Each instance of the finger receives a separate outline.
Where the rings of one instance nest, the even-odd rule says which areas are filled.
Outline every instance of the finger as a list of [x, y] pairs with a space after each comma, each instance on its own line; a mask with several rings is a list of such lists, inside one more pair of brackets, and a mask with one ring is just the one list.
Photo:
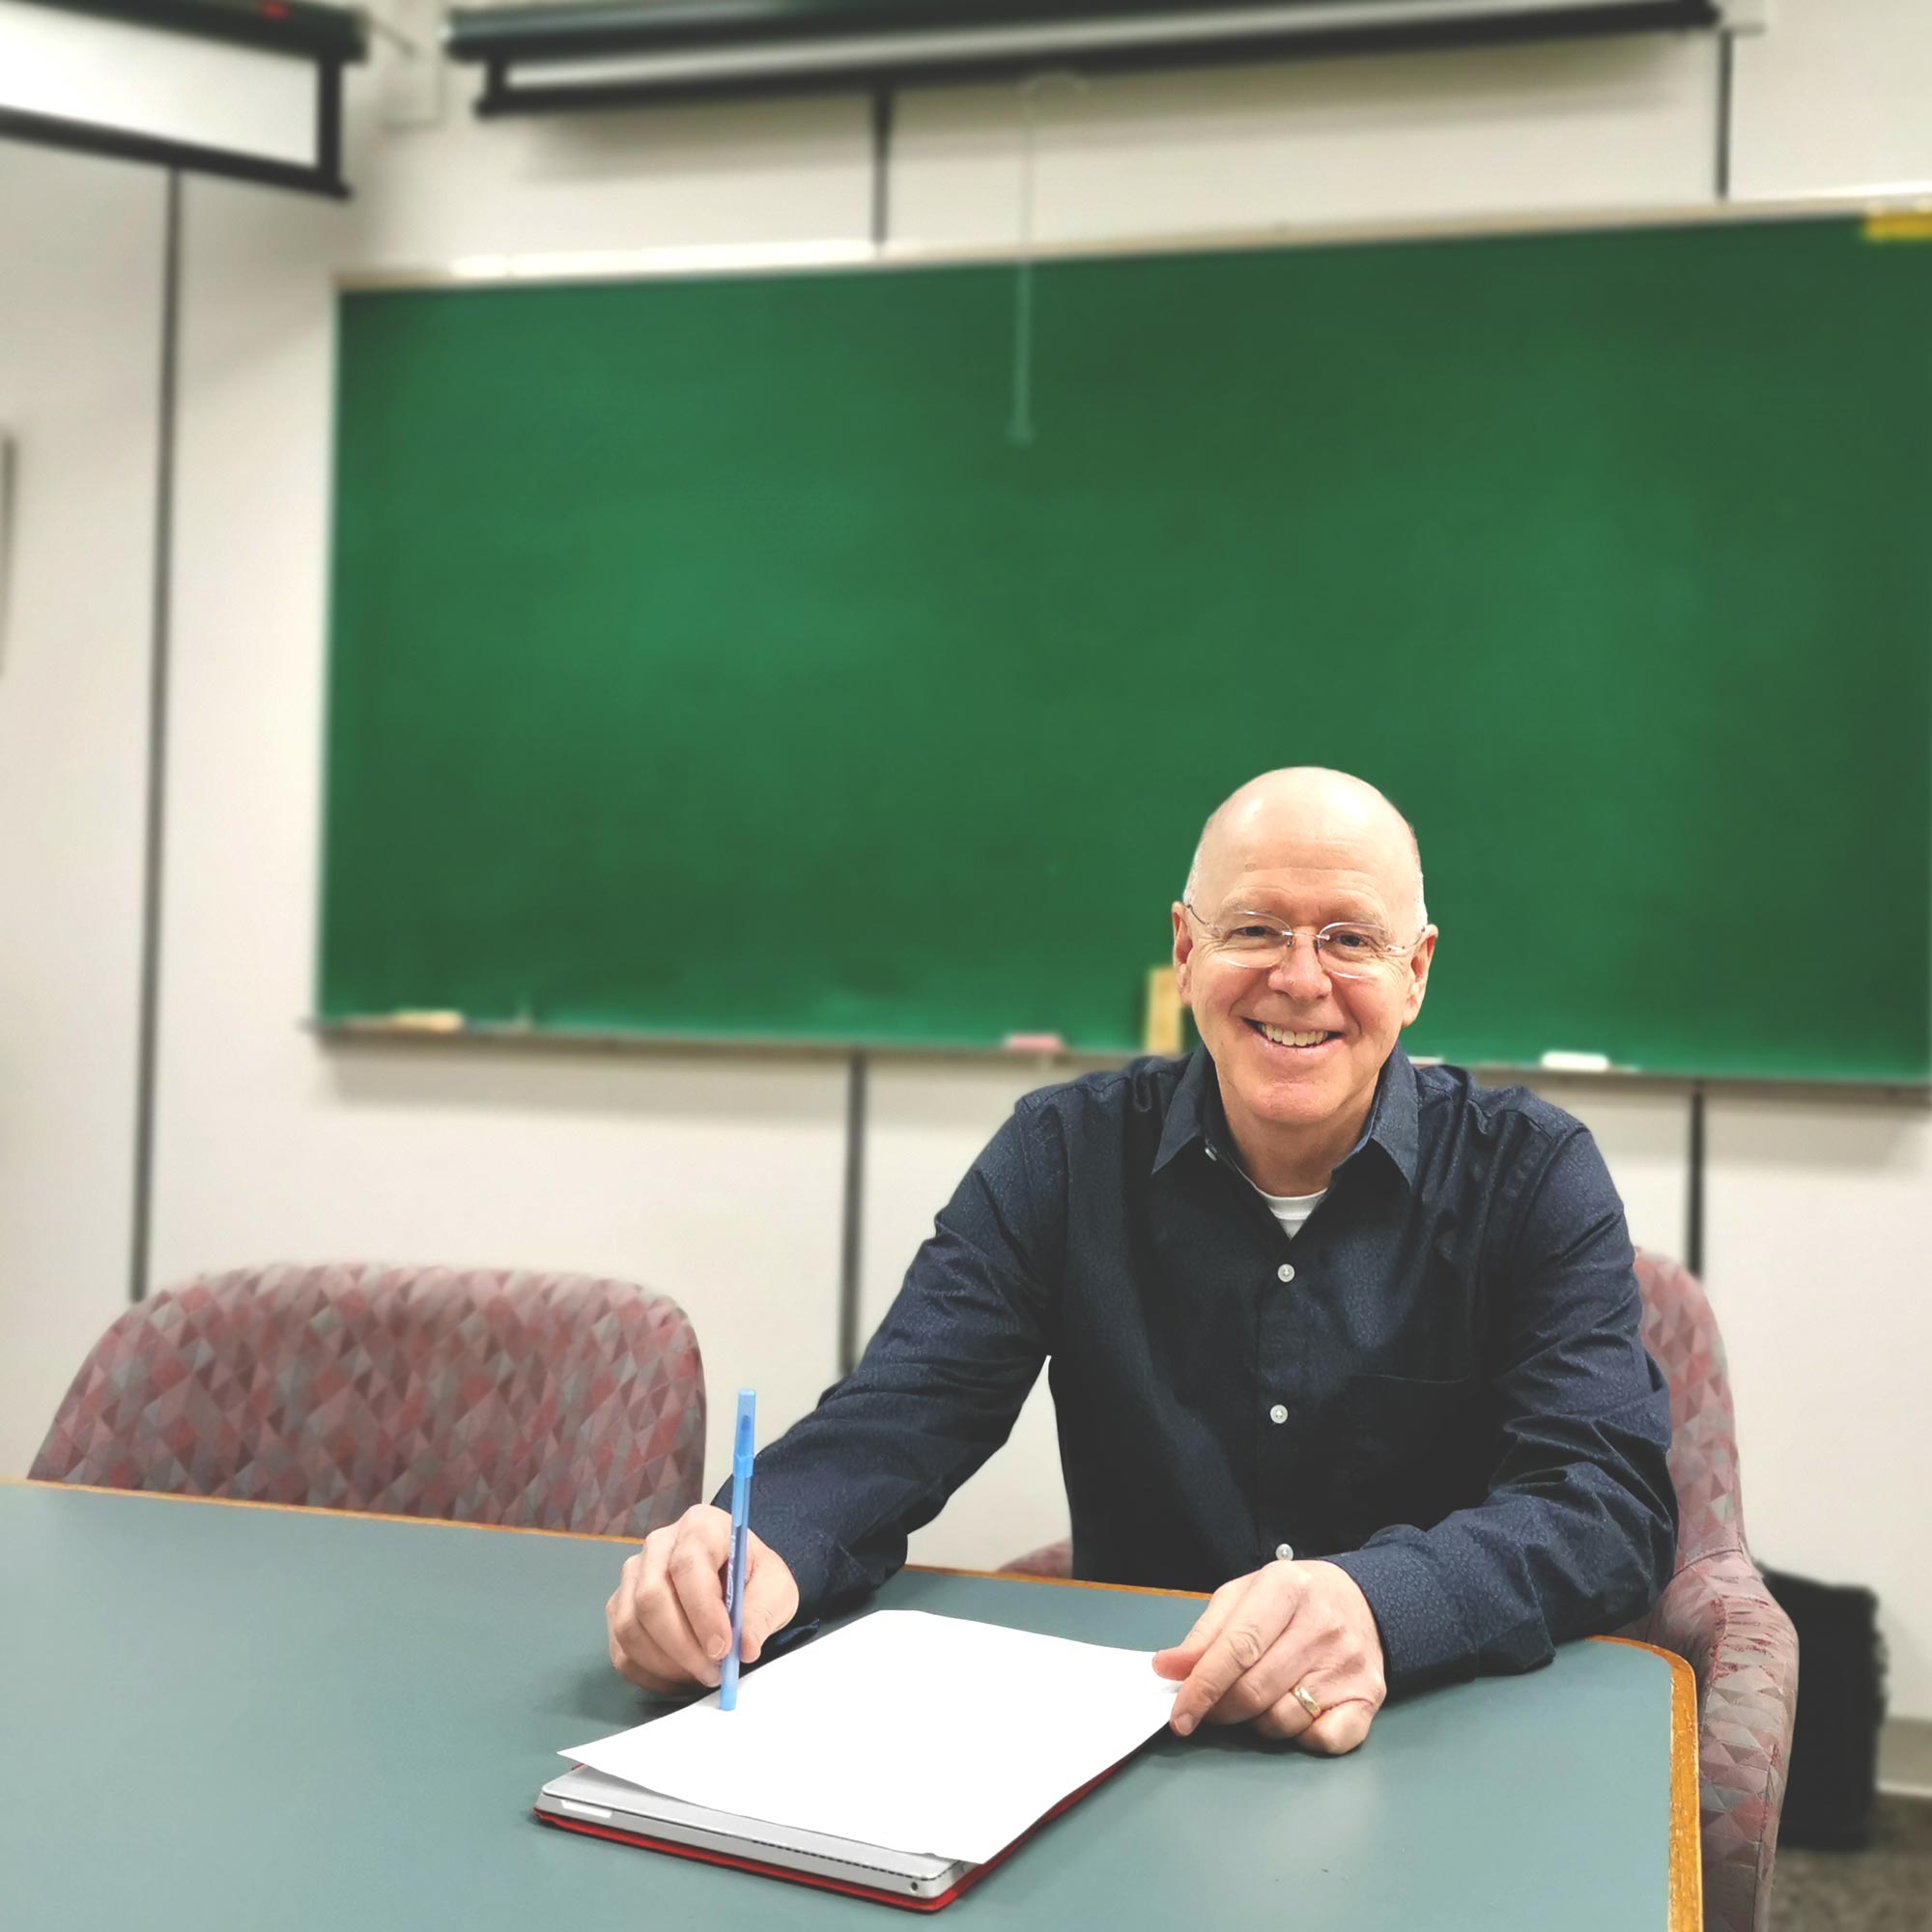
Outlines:
[[691, 1625], [672, 1577], [679, 1538], [673, 1537], [654, 1550], [647, 1545], [638, 1596], [639, 1615], [643, 1634], [660, 1658], [663, 1665], [668, 1665], [677, 1680], [714, 1687], [720, 1682], [719, 1667]]
[[1310, 1722], [1296, 1740], [1301, 1747], [1317, 1754], [1339, 1755], [1352, 1751], [1360, 1746], [1368, 1734], [1376, 1714], [1374, 1707], [1364, 1700], [1351, 1699], [1324, 1710], [1322, 1717]]
[[[730, 1519], [715, 1508], [696, 1506], [680, 1520], [668, 1566], [669, 1584], [701, 1654], [712, 1664], [723, 1659], [730, 1645], [730, 1622], [726, 1607], [723, 1573], [730, 1552]], [[717, 1682], [715, 1669], [710, 1681]]]
[[1242, 1676], [1208, 1716], [1215, 1722], [1249, 1721], [1275, 1708], [1298, 1687], [1323, 1706], [1366, 1699], [1372, 1714], [1386, 1694], [1378, 1652], [1372, 1654], [1359, 1629], [1335, 1613], [1333, 1604], [1319, 1588], [1311, 1588], [1301, 1597], [1288, 1626], [1257, 1666]]
[[639, 1617], [638, 1600], [649, 1544], [644, 1549], [627, 1559], [621, 1570], [618, 1585], [606, 1605], [610, 1657], [615, 1670], [629, 1681], [652, 1691], [663, 1692], [674, 1689], [679, 1680], [643, 1630]]
[[[1351, 1707], [1360, 1707], [1371, 1719], [1379, 1707], [1383, 1695], [1379, 1678], [1365, 1679], [1361, 1672], [1339, 1672], [1319, 1667], [1295, 1679], [1289, 1690], [1252, 1719], [1257, 1733], [1276, 1739], [1303, 1742], [1317, 1724], [1325, 1722], [1333, 1713]], [[1319, 1708], [1314, 1716], [1294, 1693], [1297, 1689], [1306, 1693]]]
[[798, 1611], [799, 1594], [796, 1582], [783, 1560], [753, 1535], [749, 1538], [748, 1577], [741, 1625], [741, 1660], [746, 1662], [756, 1662], [768, 1637], [790, 1623]]
[[667, 1676], [662, 1676], [634, 1661], [613, 1635], [609, 1645], [611, 1661], [617, 1673], [627, 1681], [654, 1694], [668, 1695], [681, 1689], [689, 1689], [688, 1684]]
[[1279, 1741], [1297, 1741], [1313, 1722], [1304, 1707], [1290, 1693], [1252, 1719], [1252, 1727], [1259, 1736]]
[[607, 1625], [613, 1649], [628, 1655], [637, 1639], [639, 1631], [636, 1602], [638, 1575], [642, 1563], [642, 1549], [626, 1559], [621, 1567], [618, 1582], [606, 1605]]
[[1250, 1580], [1224, 1625], [1205, 1650], [1176, 1695], [1172, 1725], [1179, 1734], [1186, 1736], [1247, 1672], [1258, 1665], [1291, 1620], [1302, 1588], [1287, 1564], [1260, 1572]]
[[1372, 1710], [1378, 1706], [1384, 1691], [1381, 1675], [1351, 1631], [1323, 1617], [1317, 1604], [1304, 1597], [1284, 1631], [1258, 1664], [1242, 1676], [1208, 1716], [1209, 1720], [1222, 1723], [1251, 1721], [1275, 1707], [1298, 1686], [1322, 1705], [1357, 1698], [1368, 1698]]
[[1319, 1669], [1310, 1636], [1292, 1624], [1269, 1647], [1258, 1663], [1241, 1675], [1205, 1716], [1204, 1721], [1225, 1724], [1250, 1722], [1275, 1707], [1285, 1698], [1301, 1708], [1291, 1692], [1299, 1684], [1321, 1702], [1321, 1692], [1310, 1681], [1310, 1673]]
[[[1287, 1688], [1250, 1716], [1257, 1733], [1270, 1738], [1298, 1740], [1316, 1720], [1295, 1692], [1297, 1689], [1306, 1693], [1322, 1713], [1347, 1703], [1365, 1701], [1361, 1683], [1330, 1668], [1315, 1666], [1290, 1677]], [[1372, 1714], [1375, 1701], [1368, 1702]]]
[[1153, 1662], [1155, 1671], [1166, 1678], [1183, 1679], [1190, 1673], [1201, 1655], [1222, 1629], [1248, 1579], [1241, 1578], [1223, 1586], [1212, 1595], [1206, 1609], [1180, 1642], [1156, 1653]]

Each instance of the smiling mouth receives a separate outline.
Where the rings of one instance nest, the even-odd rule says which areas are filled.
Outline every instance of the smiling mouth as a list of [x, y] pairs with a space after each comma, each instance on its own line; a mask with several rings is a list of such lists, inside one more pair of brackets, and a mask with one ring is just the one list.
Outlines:
[[1299, 1053], [1313, 1053], [1341, 1038], [1338, 1032], [1319, 1030], [1290, 1030], [1248, 1019], [1244, 1022], [1270, 1045], [1282, 1050]]

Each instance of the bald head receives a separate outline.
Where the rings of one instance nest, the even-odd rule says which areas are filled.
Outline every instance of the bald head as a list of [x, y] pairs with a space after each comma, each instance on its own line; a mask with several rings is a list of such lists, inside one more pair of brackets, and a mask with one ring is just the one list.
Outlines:
[[1338, 853], [1353, 854], [1355, 865], [1384, 880], [1390, 910], [1398, 918], [1411, 911], [1418, 933], [1428, 924], [1419, 849], [1412, 827], [1378, 788], [1350, 775], [1322, 767], [1290, 767], [1263, 774], [1239, 787], [1208, 817], [1190, 867], [1184, 896], [1192, 905], [1213, 900], [1237, 875], [1265, 867], [1267, 854], [1288, 842], [1316, 842]]

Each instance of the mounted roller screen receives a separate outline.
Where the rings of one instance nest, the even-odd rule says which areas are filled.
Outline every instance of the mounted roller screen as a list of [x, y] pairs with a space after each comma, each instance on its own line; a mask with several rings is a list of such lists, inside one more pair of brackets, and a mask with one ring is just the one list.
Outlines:
[[978, 1046], [1046, 1031], [1084, 1050], [1130, 1050], [1202, 817], [1234, 783], [1270, 765], [1322, 761], [1379, 782], [1418, 825], [1441, 943], [1415, 1051], [1527, 1065], [1551, 1048], [1673, 1072], [1921, 1081], [1932, 1004], [1932, 549], [1925, 537], [1932, 434], [1932, 249], [1829, 222], [1041, 263], [1034, 272], [1029, 440], [1016, 421], [1016, 270], [987, 266], [345, 296], [343, 302], [320, 1011], [327, 1020], [440, 1008], [479, 1021], [675, 1037]]

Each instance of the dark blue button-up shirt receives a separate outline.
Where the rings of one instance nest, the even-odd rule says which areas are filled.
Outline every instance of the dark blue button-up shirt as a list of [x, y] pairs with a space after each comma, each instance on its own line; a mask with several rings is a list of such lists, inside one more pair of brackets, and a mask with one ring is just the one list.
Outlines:
[[1675, 1544], [1667, 1392], [1639, 1340], [1640, 1307], [1622, 1207], [1592, 1137], [1578, 1122], [1524, 1090], [1484, 1091], [1460, 1069], [1416, 1066], [1397, 1048], [1384, 1067], [1365, 1132], [1292, 1241], [1238, 1169], [1209, 1056], [1146, 1061], [1026, 1096], [960, 1183], [857, 1370], [758, 1460], [752, 1524], [793, 1569], [806, 1615], [842, 1606], [875, 1588], [903, 1562], [907, 1540], [1005, 1439], [1043, 1359], [1050, 1361], [1077, 1577], [1207, 1591], [1292, 1550], [1335, 1561], [1354, 1577], [1378, 1618], [1390, 1688], [1546, 1662], [1554, 1644], [1639, 1615], [1668, 1578]]

